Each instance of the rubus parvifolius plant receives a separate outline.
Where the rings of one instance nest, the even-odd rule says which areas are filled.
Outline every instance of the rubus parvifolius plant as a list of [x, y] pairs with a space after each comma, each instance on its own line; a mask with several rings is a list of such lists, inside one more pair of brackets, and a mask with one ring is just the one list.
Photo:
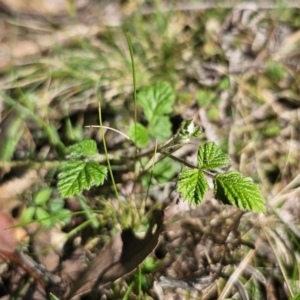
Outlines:
[[[213, 178], [213, 182], [215, 198], [219, 200], [223, 203], [235, 206], [243, 210], [249, 210], [255, 212], [264, 212], [265, 207], [264, 200], [258, 186], [253, 183], [252, 179], [245, 177], [240, 173], [236, 171], [223, 172], [219, 169], [229, 165], [229, 156], [223, 152], [219, 146], [212, 142], [205, 143], [199, 146], [197, 156], [197, 167], [171, 155], [177, 150], [185, 144], [198, 137], [203, 130], [199, 127], [194, 125], [193, 120], [186, 120], [182, 122], [177, 133], [166, 142], [159, 145], [152, 150], [146, 152], [150, 155], [159, 152], [164, 158], [168, 157], [185, 165], [188, 168], [179, 173], [178, 178], [177, 191], [181, 193], [184, 199], [193, 205], [199, 205], [202, 201], [209, 188], [207, 177]], [[67, 197], [76, 194], [80, 194], [84, 189], [88, 189], [95, 185], [99, 185], [103, 183], [107, 176], [107, 168], [99, 163], [99, 156], [95, 141], [88, 139], [82, 141], [69, 147], [69, 153], [68, 160], [62, 163], [59, 176], [58, 187], [63, 197]], [[148, 87], [142, 90], [138, 95], [138, 102], [142, 107], [147, 122], [146, 126], [136, 122], [129, 129], [128, 135], [137, 147], [145, 147], [149, 142], [149, 138], [157, 136], [159, 141], [168, 138], [171, 134], [171, 124], [168, 114], [172, 113], [172, 106], [175, 98], [174, 93], [170, 85], [166, 82], [162, 82]]]

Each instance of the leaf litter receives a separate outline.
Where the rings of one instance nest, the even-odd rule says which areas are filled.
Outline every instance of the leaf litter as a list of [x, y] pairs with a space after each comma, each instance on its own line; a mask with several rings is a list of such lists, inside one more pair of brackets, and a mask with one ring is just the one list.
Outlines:
[[[143, 268], [148, 286], [142, 291], [151, 299], [183, 299], [188, 292], [193, 299], [215, 299], [219, 296], [239, 294], [242, 299], [248, 299], [252, 286], [260, 285], [257, 292], [261, 298], [284, 299], [294, 296], [299, 288], [299, 282], [290, 273], [299, 274], [299, 246], [292, 236], [299, 231], [299, 185], [296, 180], [299, 173], [299, 50], [299, 9], [277, 8], [265, 9], [254, 3], [211, 9], [190, 5], [171, 8], [150, 8], [141, 3], [141, 11], [128, 2], [100, 4], [92, 1], [78, 1], [66, 10], [64, 0], [53, 10], [45, 5], [31, 6], [11, 6], [10, 2], [1, 1], [1, 44], [0, 84], [2, 92], [18, 102], [18, 113], [22, 116], [26, 135], [19, 137], [6, 134], [9, 130], [4, 122], [10, 117], [16, 121], [19, 116], [14, 115], [12, 102], [8, 103], [1, 95], [1, 147], [6, 140], [12, 139], [5, 149], [1, 148], [0, 222], [2, 252], [0, 295], [4, 300], [15, 294], [15, 299], [45, 299], [49, 291], [63, 300], [86, 292], [86, 299], [93, 299], [97, 292], [104, 299], [122, 299], [137, 277], [132, 271], [149, 255], [160, 263], [159, 269], [147, 273]], [[132, 83], [128, 51], [123, 30], [128, 28], [133, 32], [138, 89], [162, 79], [174, 83], [178, 94], [174, 105], [173, 118], [191, 119], [204, 128], [208, 139], [227, 149], [231, 159], [231, 165], [259, 183], [270, 211], [263, 216], [220, 205], [209, 197], [197, 208], [186, 208], [172, 189], [165, 203], [164, 224], [158, 217], [154, 236], [150, 227], [143, 238], [137, 238], [133, 229], [142, 219], [137, 203], [131, 203], [127, 210], [121, 207], [130, 198], [129, 191], [133, 190], [136, 195], [133, 202], [141, 202], [142, 186], [132, 183], [133, 164], [125, 161], [125, 169], [116, 171], [117, 183], [126, 194], [119, 199], [124, 203], [115, 210], [107, 208], [115, 202], [109, 186], [92, 190], [84, 195], [99, 213], [81, 213], [83, 207], [73, 198], [67, 199], [65, 207], [74, 213], [70, 223], [51, 228], [44, 228], [37, 224], [31, 224], [13, 229], [5, 229], [18, 223], [20, 214], [30, 203], [34, 192], [41, 189], [44, 183], [55, 186], [55, 169], [63, 151], [57, 146], [59, 138], [68, 145], [87, 136], [95, 139], [100, 146], [102, 137], [95, 128], [83, 128], [97, 123], [99, 89], [104, 103], [102, 108], [105, 125], [122, 130], [130, 118]], [[110, 152], [122, 156], [129, 155], [131, 148], [113, 132], [108, 132]], [[164, 193], [160, 184], [150, 189], [146, 202], [148, 209], [163, 199], [157, 193]], [[26, 116], [27, 109], [45, 122], [43, 126]], [[136, 299], [141, 292], [134, 288], [128, 298]], [[200, 95], [204, 90], [210, 101], [204, 104]], [[194, 153], [186, 151], [183, 156], [189, 160]], [[226, 289], [219, 293], [222, 282], [226, 282]], [[169, 203], [173, 203], [173, 213], [168, 213]], [[50, 136], [45, 135], [45, 128]]]

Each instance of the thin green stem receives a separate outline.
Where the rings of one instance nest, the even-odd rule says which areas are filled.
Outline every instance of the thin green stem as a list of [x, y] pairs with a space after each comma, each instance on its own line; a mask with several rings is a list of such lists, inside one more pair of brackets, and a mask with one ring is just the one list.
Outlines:
[[119, 197], [116, 185], [113, 174], [112, 169], [110, 162], [109, 155], [107, 149], [106, 141], [105, 138], [103, 124], [102, 120], [101, 105], [99, 100], [99, 105], [98, 109], [99, 113], [99, 120], [100, 128], [103, 144], [104, 150], [106, 157], [108, 168], [112, 182], [114, 191], [115, 194], [117, 199], [119, 200]]
[[151, 166], [151, 169], [149, 181], [149, 186], [148, 184], [146, 195], [144, 199], [143, 200], [141, 205], [143, 205], [145, 209], [146, 201], [147, 197], [148, 198], [149, 193], [152, 179], [153, 175], [153, 173], [155, 165], [156, 154], [157, 148], [157, 143], [154, 151], [154, 154], [152, 158], [153, 160], [153, 162]]
[[142, 270], [141, 266], [138, 266], [138, 299], [141, 299], [142, 293]]
[[[137, 134], [137, 101], [136, 82], [135, 61], [134, 60], [133, 50], [131, 37], [129, 31], [126, 31], [126, 36], [127, 42], [129, 49], [131, 61], [132, 70], [133, 88], [134, 109], [134, 131], [135, 131], [134, 135], [136, 138]], [[137, 155], [137, 148], [135, 148], [135, 158]]]
[[134, 285], [133, 281], [129, 286], [123, 298], [121, 299], [124, 300], [128, 300], [132, 291]]
[[129, 32], [127, 30], [126, 35], [126, 37], [129, 49], [131, 60], [132, 70], [133, 84], [134, 102], [134, 113], [135, 131], [135, 136], [136, 134], [137, 114], [137, 99], [136, 94], [137, 96], [136, 89], [136, 80], [135, 65], [133, 51], [131, 37]]

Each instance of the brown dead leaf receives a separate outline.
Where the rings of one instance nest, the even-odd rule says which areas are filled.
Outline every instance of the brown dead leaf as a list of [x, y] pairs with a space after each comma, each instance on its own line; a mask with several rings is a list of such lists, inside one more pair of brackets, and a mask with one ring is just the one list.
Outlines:
[[36, 272], [34, 268], [33, 268], [24, 260], [22, 255], [16, 251], [17, 243], [21, 240], [17, 240], [21, 237], [24, 239], [25, 232], [23, 228], [17, 227], [19, 228], [8, 228], [14, 226], [16, 222], [6, 213], [0, 210], [0, 242], [1, 240], [0, 247], [0, 262], [2, 258], [6, 260], [9, 260], [20, 266], [38, 282], [43, 288], [45, 286], [44, 282]]
[[[15, 168], [14, 172], [16, 175], [9, 180], [4, 182], [0, 185], [0, 206], [1, 210], [9, 214], [13, 211], [12, 210], [22, 205], [22, 203], [20, 200], [20, 196], [31, 186], [46, 175], [47, 169], [36, 170], [32, 169], [30, 170], [30, 165], [24, 166], [19, 168]], [[4, 162], [0, 160], [0, 168], [6, 168], [6, 164], [9, 165], [9, 163]]]
[[78, 296], [97, 288], [107, 283], [112, 282], [131, 272], [142, 263], [145, 258], [153, 251], [157, 244], [159, 236], [163, 228], [163, 211], [157, 210], [153, 212], [153, 214], [149, 229], [143, 239], [137, 238], [132, 230], [133, 229], [126, 229], [116, 235], [104, 248], [91, 263], [87, 270], [80, 274], [71, 291], [67, 296], [66, 299], [74, 299]]
[[[58, 267], [60, 260], [61, 255], [61, 251], [64, 245], [66, 238], [66, 234], [62, 232], [56, 228], [50, 228], [42, 231], [36, 234], [33, 240], [33, 248], [38, 259], [45, 267], [48, 271], [52, 272]], [[36, 225], [35, 223], [31, 225]]]
[[15, 232], [16, 234], [16, 229], [8, 229], [8, 227], [10, 227], [14, 225], [14, 221], [7, 213], [0, 211], [0, 238], [1, 242], [0, 247], [0, 255], [3, 251], [6, 252], [12, 253], [15, 251], [16, 245], [16, 237]]
[[26, 241], [28, 238], [26, 231], [21, 227], [13, 228], [8, 228], [15, 225], [16, 225], [16, 221], [8, 214], [0, 209], [0, 242], [1, 240], [0, 247], [0, 257], [2, 252], [8, 253], [12, 253], [15, 252], [17, 244], [22, 241]]

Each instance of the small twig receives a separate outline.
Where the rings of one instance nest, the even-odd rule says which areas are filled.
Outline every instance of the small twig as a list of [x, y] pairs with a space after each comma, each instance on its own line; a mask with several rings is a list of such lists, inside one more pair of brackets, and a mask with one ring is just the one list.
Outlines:
[[91, 128], [102, 128], [106, 129], [111, 130], [118, 133], [126, 138], [126, 139], [131, 140], [129, 136], [128, 136], [122, 132], [118, 130], [111, 127], [104, 126], [94, 125], [88, 125], [84, 127]]

